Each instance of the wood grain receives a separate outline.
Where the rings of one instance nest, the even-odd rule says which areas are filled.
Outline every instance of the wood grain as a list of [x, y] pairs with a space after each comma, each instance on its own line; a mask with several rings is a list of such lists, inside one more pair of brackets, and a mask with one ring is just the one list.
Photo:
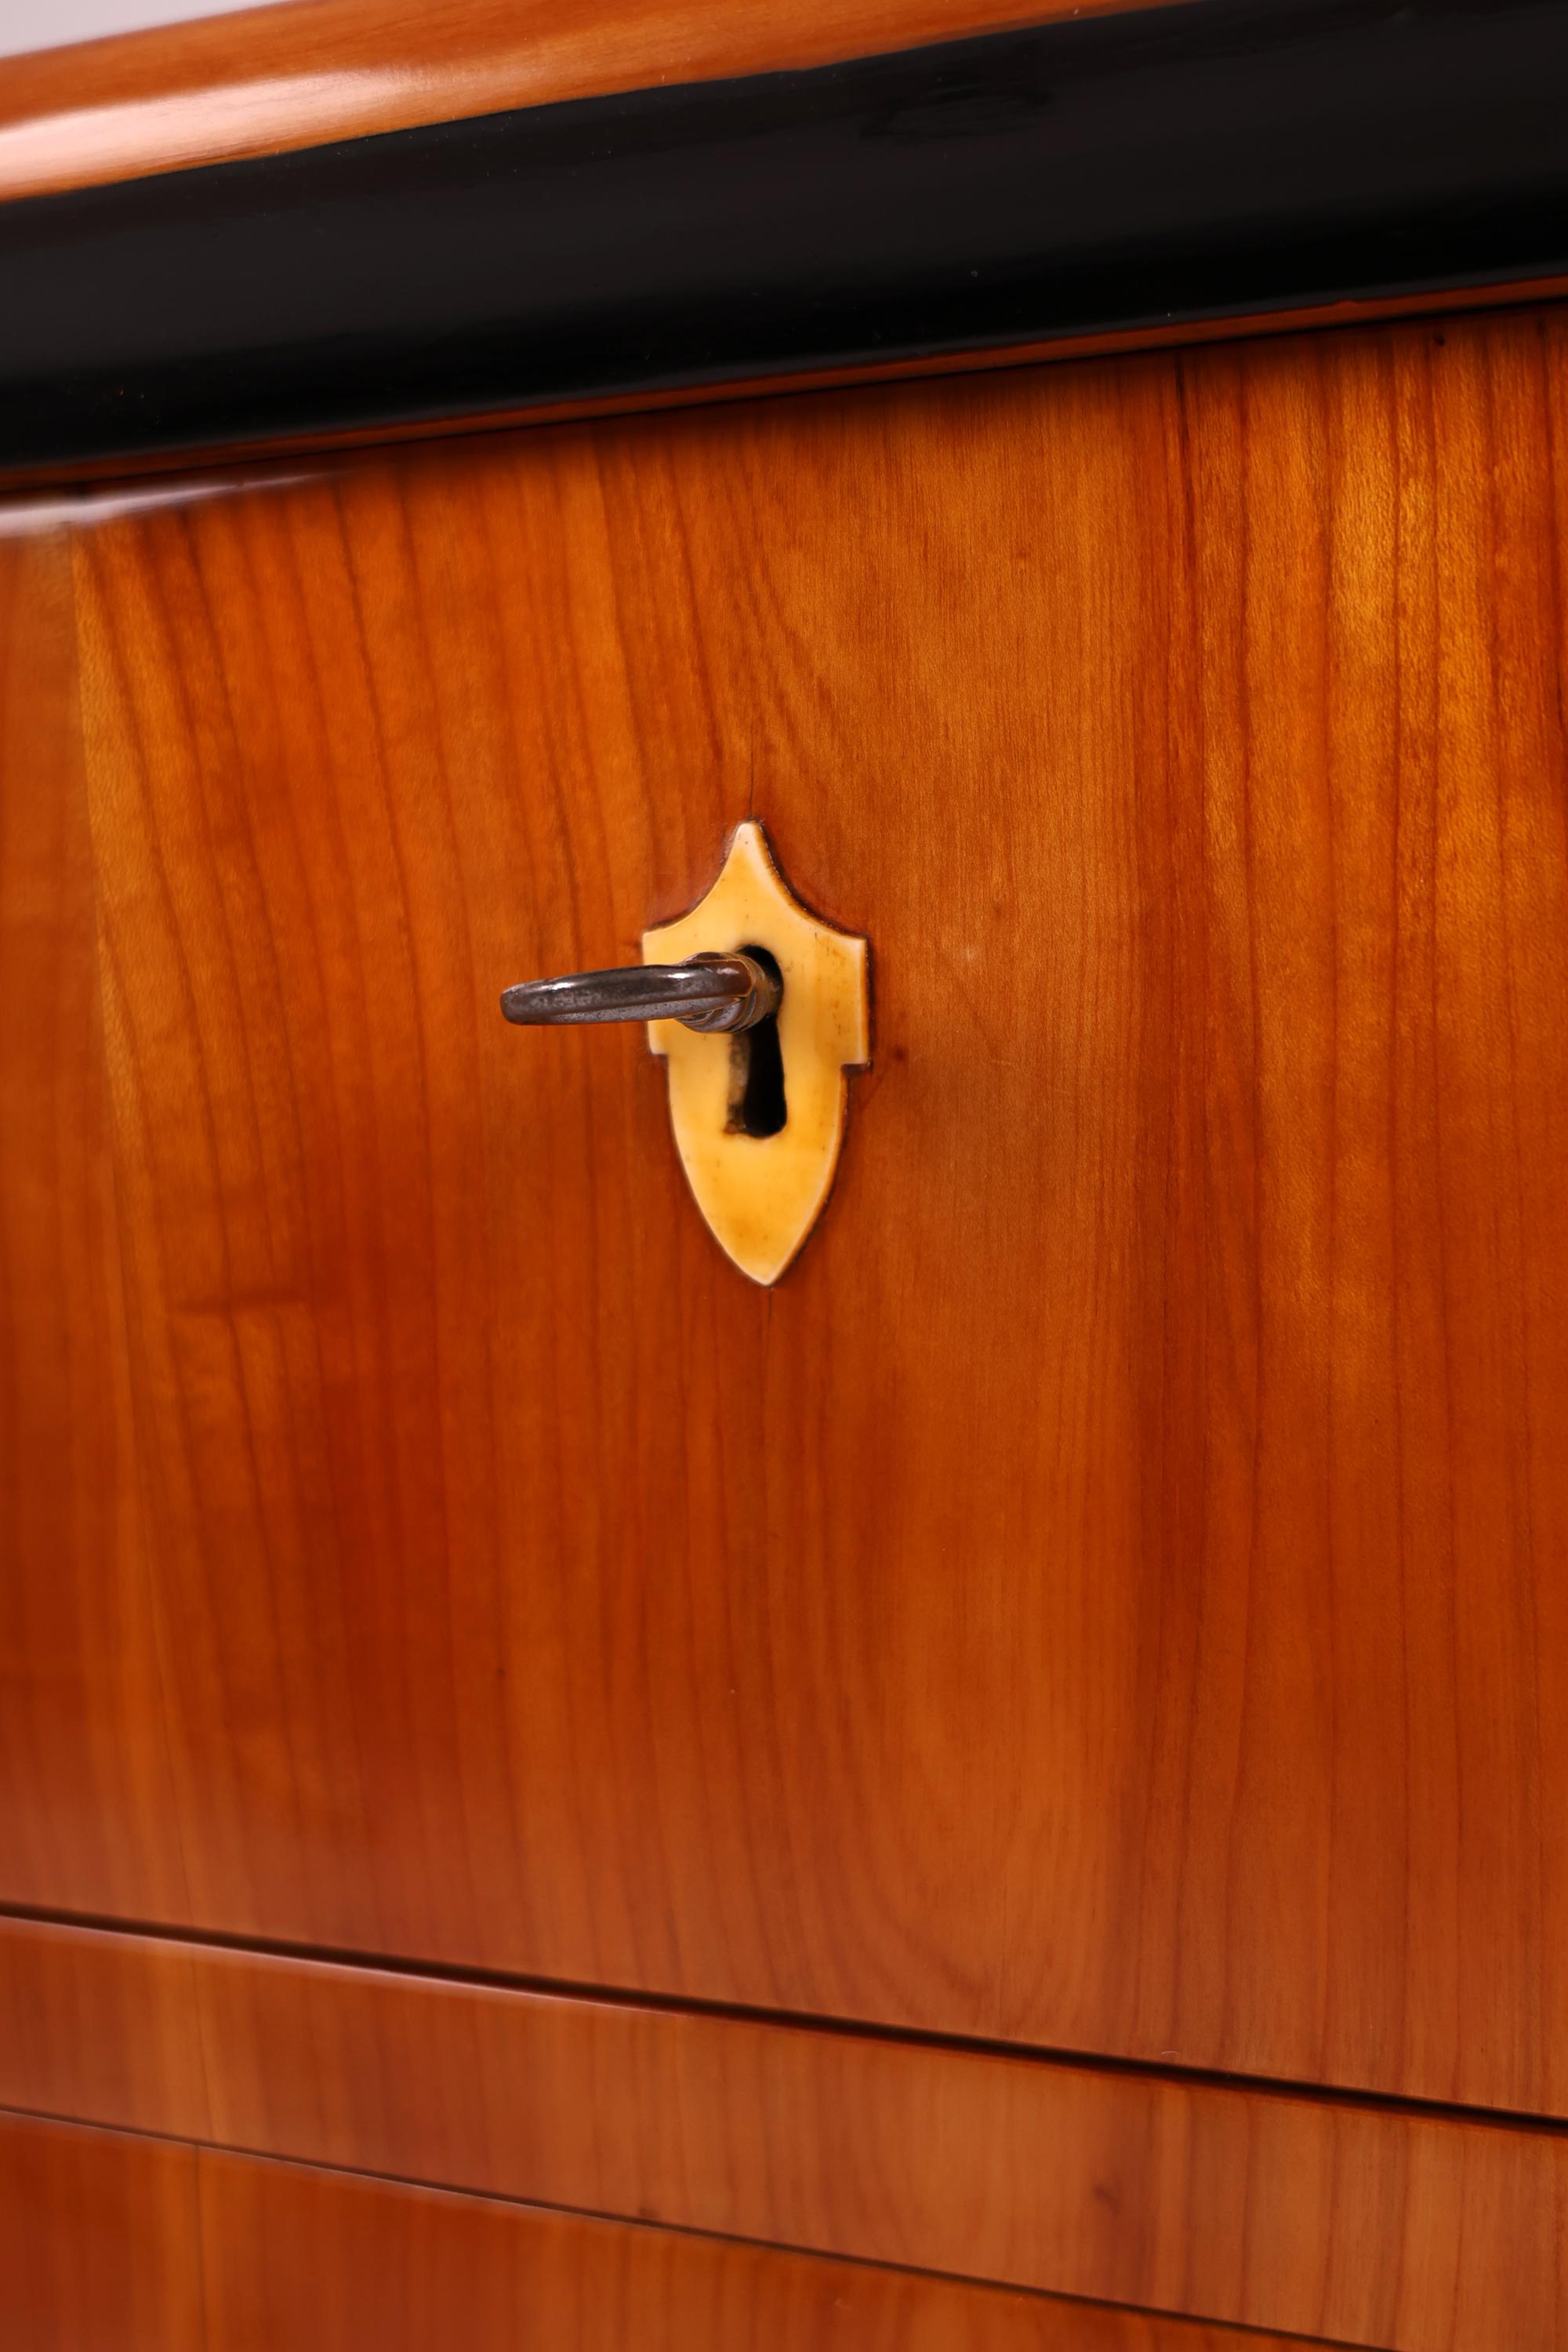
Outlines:
[[1406, 2352], [1508, 2352], [1568, 2346], [1568, 2303], [1558, 2253], [1568, 2216], [1568, 2135], [1548, 2130], [797, 2028], [12, 1921], [0, 1925], [0, 2105], [708, 2233]]
[[11, 2352], [279, 2352], [307, 2344], [313, 2352], [421, 2352], [448, 2343], [537, 2346], [563, 2352], [793, 2352], [804, 2345], [874, 2352], [1284, 2352], [1279, 2340], [650, 2230], [607, 2223], [0, 2116], [0, 2282]]
[[130, 178], [486, 113], [640, 88], [813, 66], [990, 31], [1135, 5], [1133, 0], [820, 0], [810, 8], [784, 0], [552, 0], [523, 12], [501, 0], [297, 0], [0, 60], [0, 200]]
[[63, 2129], [0, 2116], [0, 2299], [7, 2352], [209, 2352], [211, 2340], [204, 2317], [195, 2153], [190, 2149], [96, 2132]]
[[293, 2168], [205, 2155], [201, 2160], [212, 2352], [262, 2352], [308, 2340], [321, 2352], [353, 2352], [369, 2341], [392, 2352], [447, 2341], [534, 2344], [575, 2352], [795, 2352], [803, 2345], [837, 2352], [1285, 2352], [1280, 2342], [1172, 2321], [677, 2235], [548, 2216], [495, 2203], [389, 2189]]
[[61, 533], [0, 537], [0, 1772], [5, 1883], [14, 1898], [47, 1905], [73, 1900], [85, 1867], [109, 1908], [160, 1911], [185, 1901], [167, 1767], [133, 1438], [110, 1174], [90, 849], [76, 710], [69, 551]]
[[[85, 745], [133, 1455], [107, 1473], [145, 1517], [186, 1896], [126, 1839], [154, 1802], [128, 1773], [47, 1858], [55, 1901], [311, 1943], [1510, 2108], [1568, 2112], [1568, 1578], [1567, 884], [1561, 722], [1566, 331], [1552, 315], [1344, 335], [542, 433], [77, 511]], [[656, 1066], [637, 1035], [509, 1032], [494, 1000], [510, 979], [634, 956], [641, 929], [693, 902], [750, 808], [805, 898], [873, 941], [877, 1034], [828, 1214], [771, 1300], [728, 1268], [683, 1197]], [[31, 1778], [0, 1803], [0, 1895], [36, 1882]], [[12, 1276], [12, 1346], [58, 1316], [61, 1275], [43, 1263]], [[41, 1529], [76, 1508], [28, 1454], [12, 1470]], [[26, 1650], [16, 1701], [47, 1719], [52, 1677]], [[93, 1715], [103, 1757], [154, 1727]]]

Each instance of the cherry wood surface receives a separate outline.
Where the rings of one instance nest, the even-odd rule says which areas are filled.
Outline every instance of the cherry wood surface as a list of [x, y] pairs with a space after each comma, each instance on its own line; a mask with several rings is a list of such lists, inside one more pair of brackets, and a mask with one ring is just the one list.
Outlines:
[[[83, 751], [35, 750], [59, 719], [29, 599], [13, 599], [5, 822], [35, 860], [0, 881], [4, 925], [33, 993], [6, 1010], [5, 1116], [53, 1156], [5, 1155], [5, 1507], [21, 1544], [8, 1583], [0, 1898], [530, 1974], [1531, 2111], [1568, 2105], [1568, 889], [1561, 707], [1568, 341], [1552, 314], [1352, 333], [544, 432], [75, 507]], [[614, 960], [699, 894], [750, 809], [803, 896], [873, 942], [877, 1035], [824, 1224], [776, 1293], [755, 1292], [720, 1257], [680, 1188], [657, 1065], [637, 1034], [509, 1032], [494, 1000], [510, 979]]]
[[[8, 2352], [202, 2352], [213, 2343], [204, 2309], [201, 2221], [196, 2195], [196, 2158], [193, 2149], [92, 2131], [56, 2128], [0, 2115], [0, 2326]], [[295, 2342], [310, 2342], [307, 2330]]]
[[872, 2352], [1283, 2352], [1283, 2340], [634, 2226], [614, 2224], [0, 2115], [0, 2291], [9, 2352], [422, 2352], [453, 2344], [549, 2347], [549, 2352], [796, 2352], [804, 2345]]
[[427, 123], [632, 89], [807, 67], [1155, 0], [534, 0], [526, 9], [509, 0], [293, 0], [289, 2], [0, 59], [0, 200], [283, 151]]
[[184, 1904], [174, 1789], [170, 1783], [132, 1412], [107, 1124], [94, 895], [73, 678], [70, 554], [58, 531], [0, 539], [0, 1782], [7, 1879], [46, 1901], [71, 1902], [89, 1880], [105, 1908], [132, 1913]]
[[1505, 2352], [1568, 2345], [1568, 2308], [1558, 2251], [1568, 2215], [1568, 2137], [1563, 2132], [698, 2013], [694, 2014], [14, 1920], [0, 1924], [0, 2106], [683, 2229], [1407, 2352]]

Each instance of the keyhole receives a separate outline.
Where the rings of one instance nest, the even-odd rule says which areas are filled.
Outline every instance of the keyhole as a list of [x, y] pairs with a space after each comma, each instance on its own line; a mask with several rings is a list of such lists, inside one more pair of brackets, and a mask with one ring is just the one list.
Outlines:
[[[728, 1129], [760, 1140], [780, 1133], [788, 1119], [777, 1010], [753, 1027], [735, 1034], [731, 1044], [731, 1103]], [[754, 960], [773, 980], [783, 982], [777, 960], [763, 947], [748, 943], [740, 951]]]

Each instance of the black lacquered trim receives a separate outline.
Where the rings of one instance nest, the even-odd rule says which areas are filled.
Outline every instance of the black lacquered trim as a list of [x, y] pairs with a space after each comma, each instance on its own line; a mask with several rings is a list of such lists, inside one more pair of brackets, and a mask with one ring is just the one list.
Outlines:
[[56, 465], [348, 430], [1316, 305], [1568, 274], [1568, 5], [1543, 0], [1180, 0], [1182, 5], [1098, 16], [816, 69], [564, 103], [0, 205], [0, 465]]

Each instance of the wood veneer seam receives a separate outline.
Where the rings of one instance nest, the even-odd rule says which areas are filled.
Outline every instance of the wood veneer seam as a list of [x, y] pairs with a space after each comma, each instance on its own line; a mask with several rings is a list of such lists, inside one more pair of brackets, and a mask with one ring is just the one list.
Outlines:
[[1559, 2138], [1568, 2137], [1568, 2116], [1393, 2095], [1324, 2083], [1247, 2074], [1086, 2050], [901, 2026], [823, 2012], [781, 2010], [641, 1988], [574, 1980], [440, 1960], [250, 1936], [221, 1930], [0, 1902], [0, 1925], [8, 1922], [282, 1961], [529, 1997], [872, 2042], [961, 2057], [1000, 2058], [1024, 2064], [1184, 2085], [1321, 2106]]
[[394, 2189], [466, 2200], [510, 2210], [639, 2231], [710, 2244], [725, 2244], [908, 2278], [929, 2279], [968, 2289], [1168, 2321], [1195, 2330], [1221, 2331], [1244, 2344], [1260, 2339], [1317, 2347], [1344, 2347], [1344, 2352], [1388, 2352], [1388, 2347], [1363, 2336], [1319, 2336], [1276, 2326], [1264, 2328], [1177, 2308], [1063, 2293], [979, 2274], [905, 2263], [746, 2233], [697, 2228], [690, 2224], [598, 2208], [578, 2206], [360, 2166], [323, 2163], [217, 2138], [206, 2139], [119, 2123], [112, 2124], [0, 2102], [0, 2120], [95, 2134], [134, 2142], [223, 2156], [305, 2174], [368, 2183]]

